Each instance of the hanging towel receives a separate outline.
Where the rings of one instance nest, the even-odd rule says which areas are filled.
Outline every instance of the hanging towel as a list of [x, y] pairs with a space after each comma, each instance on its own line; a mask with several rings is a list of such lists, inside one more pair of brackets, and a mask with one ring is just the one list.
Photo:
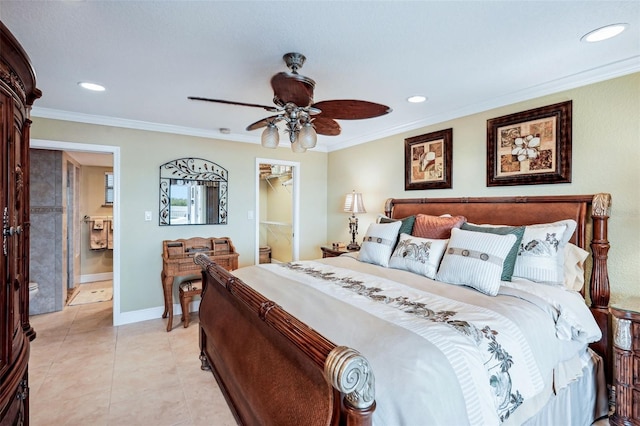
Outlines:
[[90, 248], [93, 250], [101, 250], [107, 248], [107, 231], [104, 227], [103, 221], [100, 221], [100, 227], [96, 228], [96, 221], [91, 221], [90, 238]]
[[96, 230], [102, 230], [104, 227], [104, 221], [101, 219], [95, 219], [93, 222], [93, 229]]
[[108, 219], [106, 228], [107, 240], [107, 249], [109, 250], [113, 250], [113, 221]]

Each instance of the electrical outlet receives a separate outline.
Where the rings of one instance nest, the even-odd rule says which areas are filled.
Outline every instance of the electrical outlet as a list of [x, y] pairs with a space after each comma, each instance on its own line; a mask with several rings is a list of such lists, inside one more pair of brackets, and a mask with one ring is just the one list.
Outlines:
[[152, 219], [152, 212], [150, 211], [145, 211], [145, 221], [151, 221]]
[[249, 212], [248, 210], [247, 216], [248, 220], [254, 220], [254, 211], [250, 210]]

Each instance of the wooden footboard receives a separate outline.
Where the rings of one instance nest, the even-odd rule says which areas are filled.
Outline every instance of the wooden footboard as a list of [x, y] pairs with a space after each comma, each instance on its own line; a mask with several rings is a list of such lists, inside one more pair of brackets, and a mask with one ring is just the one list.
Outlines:
[[366, 359], [355, 350], [332, 343], [213, 262], [205, 255], [197, 255], [195, 261], [203, 267], [203, 289], [200, 307], [200, 345], [203, 368], [211, 368], [238, 422], [249, 425], [370, 425], [372, 413], [375, 409], [373, 374]]

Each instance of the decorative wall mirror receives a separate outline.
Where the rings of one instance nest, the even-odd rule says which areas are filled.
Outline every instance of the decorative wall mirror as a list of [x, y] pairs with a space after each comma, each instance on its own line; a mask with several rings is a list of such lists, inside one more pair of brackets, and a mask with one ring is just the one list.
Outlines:
[[160, 202], [159, 225], [227, 224], [227, 207], [228, 171], [217, 164], [200, 158], [181, 158], [160, 165]]

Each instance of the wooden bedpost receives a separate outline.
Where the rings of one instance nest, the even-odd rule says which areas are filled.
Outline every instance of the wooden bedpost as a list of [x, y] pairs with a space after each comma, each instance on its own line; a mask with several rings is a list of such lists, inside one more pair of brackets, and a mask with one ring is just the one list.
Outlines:
[[372, 415], [375, 409], [375, 382], [373, 372], [367, 360], [356, 350], [343, 346], [336, 346], [327, 357], [324, 368], [325, 378], [333, 387], [345, 395], [342, 405], [342, 411], [340, 424], [346, 426], [370, 426], [372, 422]]
[[611, 194], [604, 193], [594, 194], [592, 205], [592, 221], [593, 225], [591, 247], [593, 261], [590, 281], [589, 292], [591, 303], [590, 309], [603, 334], [602, 339], [598, 342], [594, 343], [590, 346], [604, 358], [607, 383], [611, 383], [612, 374], [611, 341], [611, 320], [609, 309], [610, 290], [607, 266], [607, 258], [610, 245], [607, 236], [607, 224], [611, 202]]

